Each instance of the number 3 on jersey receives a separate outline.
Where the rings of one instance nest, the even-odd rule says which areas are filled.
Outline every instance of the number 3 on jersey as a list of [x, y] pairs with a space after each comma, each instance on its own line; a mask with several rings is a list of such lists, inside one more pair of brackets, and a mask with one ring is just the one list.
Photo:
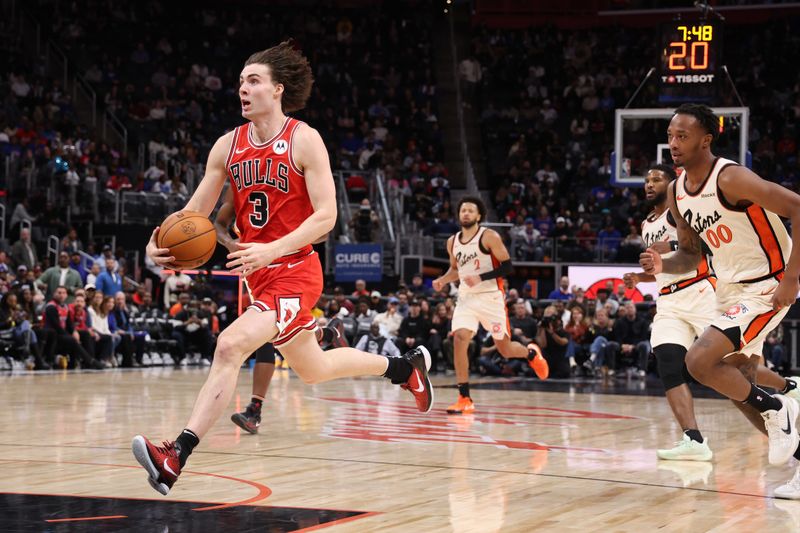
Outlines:
[[267, 224], [269, 216], [269, 206], [268, 197], [266, 193], [262, 191], [253, 191], [248, 195], [248, 200], [253, 206], [253, 213], [250, 214], [249, 218], [251, 225], [255, 228], [261, 228]]

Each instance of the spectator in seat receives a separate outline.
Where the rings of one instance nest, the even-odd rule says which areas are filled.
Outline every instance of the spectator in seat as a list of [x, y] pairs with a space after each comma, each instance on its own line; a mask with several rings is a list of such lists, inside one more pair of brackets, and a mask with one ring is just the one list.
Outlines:
[[370, 332], [366, 335], [362, 336], [358, 343], [356, 344], [355, 349], [369, 352], [370, 353], [392, 357], [398, 357], [402, 354], [395, 344], [388, 338], [381, 333], [381, 328], [379, 324], [373, 323], [370, 327]]
[[201, 358], [200, 363], [205, 366], [210, 366], [213, 355], [214, 343], [210, 325], [207, 319], [201, 318], [199, 309], [190, 302], [184, 308], [173, 317], [178, 323], [173, 333], [177, 334], [179, 356], [183, 356], [182, 364], [188, 364], [188, 357], [184, 357], [187, 353], [190, 345], [194, 345], [199, 349]]
[[[601, 310], [606, 310], [610, 317], [616, 317], [620, 305], [618, 301], [610, 298], [610, 291], [606, 288], [598, 288], [596, 294], [595, 314]], [[606, 308], [610, 306], [610, 310]]]
[[71, 226], [66, 236], [61, 240], [60, 247], [61, 250], [66, 252], [71, 255], [79, 251], [83, 248], [83, 244], [78, 237], [77, 230]]
[[369, 291], [367, 290], [366, 281], [362, 279], [355, 280], [355, 289], [351, 296], [356, 299], [358, 299], [363, 296], [369, 296]]
[[413, 296], [425, 298], [430, 296], [432, 291], [430, 288], [424, 285], [424, 279], [422, 273], [416, 273], [412, 278], [412, 283], [408, 290], [412, 293]]
[[430, 325], [428, 321], [421, 313], [421, 302], [415, 299], [410, 302], [408, 315], [403, 320], [398, 330], [398, 344], [408, 350], [415, 348], [426, 343], [429, 335]]
[[645, 248], [645, 243], [637, 228], [637, 226], [633, 224], [629, 226], [629, 234], [622, 240], [618, 257], [619, 261], [630, 262], [637, 262], [641, 253]]
[[562, 379], [570, 377], [570, 372], [566, 353], [569, 340], [569, 336], [563, 328], [563, 323], [560, 317], [553, 307], [548, 307], [545, 311], [544, 315], [539, 325], [538, 330], [536, 344], [541, 348], [543, 355], [548, 363], [550, 371], [550, 378]]
[[451, 334], [451, 321], [444, 303], [438, 303], [435, 308], [432, 316], [430, 320], [430, 326], [429, 337], [426, 345], [429, 349], [432, 360], [430, 371], [434, 372], [445, 371], [444, 362], [447, 358], [444, 352], [445, 348], [445, 341]]
[[398, 311], [399, 299], [393, 296], [388, 299], [387, 310], [383, 313], [378, 314], [374, 319], [374, 323], [377, 323], [387, 335], [391, 338], [397, 337], [399, 329], [403, 321], [403, 317]]
[[112, 332], [109, 316], [110, 312], [113, 307], [113, 298], [103, 295], [101, 291], [96, 291], [93, 295], [88, 311], [90, 318], [90, 323], [93, 331], [100, 337], [96, 339], [96, 356], [107, 369], [116, 365], [116, 360], [112, 360], [118, 338]]
[[81, 286], [85, 285], [88, 272], [82, 260], [81, 256], [79, 252], [72, 252], [70, 256], [69, 267], [77, 271], [80, 276], [81, 280]]
[[24, 350], [23, 355], [29, 355], [34, 357], [35, 365], [34, 369], [39, 370], [46, 370], [52, 368], [52, 365], [42, 359], [42, 347], [39, 343], [36, 335], [33, 331], [30, 321], [26, 318], [25, 313], [19, 305], [16, 292], [7, 292], [3, 296], [0, 302], [0, 330], [7, 331], [12, 330], [16, 349], [21, 347]]
[[521, 299], [517, 299], [512, 305], [512, 313], [509, 319], [512, 331], [512, 335], [520, 339], [519, 341], [523, 346], [535, 341], [537, 334], [537, 323], [528, 311], [526, 307], [525, 301]]
[[54, 292], [52, 300], [44, 307], [44, 329], [55, 332], [54, 351], [69, 355], [73, 365], [79, 360], [84, 368], [103, 369], [104, 365], [83, 349], [80, 343], [80, 334], [74, 329], [74, 325], [69, 317], [69, 309], [65, 302], [67, 297], [67, 291], [65, 287], [58, 287]]
[[355, 314], [353, 316], [356, 322], [356, 329], [353, 341], [358, 342], [362, 336], [368, 334], [371, 326], [377, 314], [374, 310], [370, 309], [368, 300], [364, 297], [363, 297], [358, 300]]
[[181, 292], [178, 297], [178, 301], [170, 307], [168, 312], [170, 317], [175, 317], [187, 307], [190, 305], [191, 295], [187, 292]]
[[167, 278], [164, 283], [164, 308], [168, 309], [177, 302], [179, 293], [187, 291], [191, 288], [192, 280], [188, 275], [180, 271], [173, 271]]
[[95, 284], [97, 290], [105, 295], [113, 295], [122, 290], [123, 288], [122, 279], [119, 273], [115, 271], [116, 260], [112, 257], [105, 257], [105, 271], [101, 272], [97, 277]]
[[[131, 322], [131, 314], [127, 305], [125, 293], [120, 291], [114, 295], [114, 306], [111, 313], [114, 322], [112, 332], [119, 335], [119, 343], [117, 347], [118, 352], [122, 354], [123, 358], [123, 367], [141, 365], [145, 346], [145, 338], [146, 332], [142, 331], [134, 331]], [[132, 357], [135, 351], [135, 363]]]
[[616, 342], [610, 342], [608, 349], [609, 370], [620, 371], [620, 357], [630, 357], [635, 366], [637, 378], [645, 379], [648, 360], [651, 350], [649, 339], [649, 324], [643, 319], [638, 317], [636, 307], [633, 302], [627, 302], [619, 308], [617, 318], [612, 329]]
[[370, 295], [370, 308], [374, 310], [377, 313], [383, 313], [386, 309], [386, 305], [381, 301], [382, 295], [378, 290], [373, 290]]
[[560, 280], [559, 287], [551, 292], [548, 296], [548, 299], [555, 300], [569, 300], [572, 298], [572, 294], [569, 288], [569, 278], [566, 276], [562, 276]]
[[334, 299], [337, 303], [340, 309], [344, 309], [348, 314], [352, 314], [355, 310], [354, 303], [347, 299], [341, 287], [338, 286], [334, 288]]
[[44, 291], [46, 301], [52, 299], [53, 293], [57, 287], [62, 286], [67, 289], [67, 304], [72, 303], [75, 291], [83, 287], [80, 275], [77, 271], [69, 267], [69, 254], [65, 251], [61, 251], [58, 257], [58, 265], [48, 268], [36, 281], [38, 287]]
[[20, 230], [20, 239], [12, 245], [11, 252], [11, 261], [17, 266], [25, 265], [30, 272], [38, 262], [38, 258], [35, 246], [31, 243], [30, 228], [24, 228]]
[[350, 225], [356, 242], [367, 243], [377, 241], [380, 227], [380, 220], [377, 214], [371, 207], [369, 200], [365, 198], [362, 200], [358, 210], [353, 215]]
[[609, 215], [605, 219], [604, 228], [598, 233], [598, 251], [600, 254], [600, 260], [606, 262], [615, 260], [617, 256], [622, 238], [620, 232], [614, 227], [612, 219]]
[[591, 340], [589, 347], [589, 357], [584, 364], [584, 368], [588, 370], [589, 366], [596, 369], [599, 364], [604, 377], [608, 376], [609, 370], [607, 364], [607, 351], [609, 342], [616, 341], [612, 329], [613, 323], [609, 317], [608, 311], [604, 308], [600, 308], [595, 311], [594, 319], [589, 328], [589, 337]]
[[82, 294], [77, 294], [72, 304], [69, 305], [69, 316], [73, 323], [76, 331], [78, 332], [81, 346], [93, 357], [97, 358], [97, 344], [100, 340], [100, 334], [95, 331], [92, 327], [90, 316], [86, 306], [86, 296]]

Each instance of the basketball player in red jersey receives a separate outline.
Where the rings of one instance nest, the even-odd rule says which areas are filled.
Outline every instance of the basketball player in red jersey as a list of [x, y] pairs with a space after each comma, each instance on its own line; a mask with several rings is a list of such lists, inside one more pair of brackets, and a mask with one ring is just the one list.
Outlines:
[[446, 241], [451, 264], [448, 271], [432, 283], [434, 290], [439, 291], [450, 282], [460, 280], [457, 302], [452, 321], [452, 329], [454, 333], [454, 361], [459, 395], [456, 402], [447, 408], [447, 414], [469, 414], [474, 412], [475, 407], [470, 395], [468, 347], [480, 324], [491, 334], [499, 352], [503, 357], [527, 359], [540, 379], [547, 379], [549, 372], [548, 364], [535, 344], [525, 346], [511, 339], [511, 332], [503, 288], [502, 277], [510, 273], [512, 266], [509, 254], [499, 234], [480, 225], [487, 213], [481, 198], [466, 196], [459, 201], [458, 210], [461, 230]]
[[[132, 449], [137, 461], [146, 469], [151, 487], [166, 495], [179, 476], [190, 453], [225, 410], [234, 391], [241, 364], [254, 351], [268, 341], [278, 347], [301, 379], [307, 383], [318, 383], [338, 378], [363, 375], [384, 376], [412, 393], [419, 411], [428, 412], [433, 404], [433, 392], [428, 376], [430, 356], [424, 346], [392, 359], [343, 347], [326, 354], [321, 350], [313, 333], [317, 326], [310, 312], [322, 291], [323, 277], [320, 262], [310, 243], [334, 228], [337, 212], [335, 188], [326, 149], [318, 131], [284, 114], [304, 108], [314, 80], [307, 59], [287, 42], [250, 56], [241, 72], [239, 91], [242, 115], [249, 122], [220, 137], [210, 151], [204, 177], [184, 209], [209, 215], [217, 202], [226, 180], [230, 180], [241, 241], [237, 251], [230, 253], [228, 267], [245, 276], [254, 299], [248, 309], [220, 334], [209, 375], [197, 398], [187, 425], [177, 438], [158, 447], [139, 434], [133, 438]], [[156, 264], [169, 267], [174, 259], [167, 250], [156, 247], [158, 228], [154, 230], [146, 251]]]
[[[275, 369], [275, 350], [272, 343], [266, 343], [255, 351], [256, 362], [253, 371], [253, 377], [251, 401], [242, 412], [234, 413], [231, 417], [232, 422], [249, 433], [256, 434], [261, 422], [261, 411], [264, 400]], [[235, 215], [232, 190], [228, 188], [225, 193], [224, 201], [217, 212], [214, 223], [218, 242], [224, 246], [231, 252], [237, 251], [239, 239], [231, 238], [230, 231]], [[336, 338], [341, 338], [338, 330], [329, 326], [317, 330], [317, 340], [322, 344], [329, 344]], [[234, 225], [234, 230], [238, 238], [240, 232]], [[314, 243], [324, 242], [325, 236]], [[245, 280], [245, 285], [250, 293]]]
[[[702, 242], [713, 252], [713, 266], [718, 279], [717, 299], [728, 306], [691, 346], [686, 355], [686, 367], [698, 381], [739, 402], [744, 402], [761, 413], [769, 439], [769, 462], [774, 465], [783, 464], [792, 456], [800, 457], [798, 432], [796, 425], [800, 406], [795, 399], [779, 394], [771, 395], [754, 384], [758, 358], [752, 356], [744, 375], [723, 361], [734, 352], [754, 356], [768, 333], [778, 325], [796, 299], [800, 286], [800, 195], [760, 177], [734, 162], [714, 156], [710, 147], [719, 129], [719, 121], [711, 109], [704, 105], [683, 104], [676, 111], [667, 130], [669, 146], [674, 162], [685, 169], [667, 192], [669, 207], [677, 223], [678, 249], [671, 257], [664, 257], [650, 248], [641, 255], [640, 263], [647, 274], [684, 272], [699, 262]], [[775, 490], [775, 496], [800, 499], [800, 466], [791, 481]], [[779, 216], [790, 218], [793, 230], [790, 238]]]

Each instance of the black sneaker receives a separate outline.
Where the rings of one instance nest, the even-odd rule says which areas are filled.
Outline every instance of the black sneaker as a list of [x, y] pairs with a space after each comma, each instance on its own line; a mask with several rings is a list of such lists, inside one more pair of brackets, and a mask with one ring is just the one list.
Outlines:
[[329, 347], [336, 348], [349, 346], [348, 342], [344, 334], [344, 324], [342, 320], [338, 318], [332, 318], [324, 329], [322, 327], [323, 335], [323, 341], [328, 343]]
[[412, 365], [412, 372], [407, 381], [401, 385], [401, 388], [408, 390], [412, 393], [416, 401], [417, 407], [420, 412], [426, 413], [430, 411], [434, 400], [434, 393], [428, 375], [428, 370], [431, 364], [431, 358], [427, 348], [421, 346], [411, 350], [402, 356]]
[[255, 414], [252, 403], [247, 406], [245, 411], [240, 413], [236, 413], [231, 416], [231, 421], [235, 424], [249, 433], [254, 434], [258, 433], [258, 428], [260, 425], [261, 419], [260, 414]]

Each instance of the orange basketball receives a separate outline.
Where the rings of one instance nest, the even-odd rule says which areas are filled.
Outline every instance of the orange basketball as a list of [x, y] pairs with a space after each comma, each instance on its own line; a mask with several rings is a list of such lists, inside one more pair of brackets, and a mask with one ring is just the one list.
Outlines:
[[171, 255], [175, 257], [174, 264], [178, 270], [196, 268], [207, 262], [215, 251], [217, 242], [215, 229], [211, 221], [201, 213], [190, 211], [178, 211], [168, 216], [161, 224], [157, 239], [158, 248], [169, 248]]

